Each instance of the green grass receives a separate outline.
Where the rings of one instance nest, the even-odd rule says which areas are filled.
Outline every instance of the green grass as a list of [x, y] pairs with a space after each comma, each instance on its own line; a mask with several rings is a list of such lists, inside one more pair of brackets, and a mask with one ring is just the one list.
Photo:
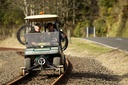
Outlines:
[[93, 43], [85, 40], [84, 39], [76, 38], [72, 38], [71, 41], [73, 43], [69, 44], [69, 45], [68, 49], [69, 48], [75, 49], [73, 50], [80, 53], [93, 54], [97, 54], [97, 55], [101, 54], [106, 53], [112, 50], [113, 49], [109, 48], [99, 45]]

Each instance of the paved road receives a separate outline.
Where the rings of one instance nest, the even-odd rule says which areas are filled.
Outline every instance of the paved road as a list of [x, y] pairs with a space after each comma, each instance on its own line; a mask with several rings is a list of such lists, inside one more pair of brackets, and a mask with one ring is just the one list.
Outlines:
[[128, 51], [128, 38], [114, 38], [110, 37], [112, 38], [104, 37], [97, 37], [95, 38], [86, 38], [84, 39], [90, 40], [94, 42], [108, 46], [116, 48], [123, 50], [124, 50]]

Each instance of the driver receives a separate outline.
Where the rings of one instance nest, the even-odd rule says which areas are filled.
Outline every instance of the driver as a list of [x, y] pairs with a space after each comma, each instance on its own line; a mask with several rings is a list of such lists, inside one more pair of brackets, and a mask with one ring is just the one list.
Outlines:
[[[59, 31], [55, 28], [56, 26], [55, 27], [52, 23], [48, 23], [47, 26], [48, 32], [54, 32]], [[60, 32], [61, 35], [60, 38], [63, 42], [66, 35], [61, 31]]]
[[55, 26], [51, 23], [48, 23], [47, 26], [48, 32], [53, 32], [58, 31], [53, 27]]

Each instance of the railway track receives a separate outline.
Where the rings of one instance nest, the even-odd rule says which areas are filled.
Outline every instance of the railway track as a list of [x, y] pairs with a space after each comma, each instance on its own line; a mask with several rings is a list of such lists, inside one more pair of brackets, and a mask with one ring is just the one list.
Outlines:
[[[24, 79], [25, 81], [27, 77], [27, 80], [30, 76], [29, 72], [28, 74], [27, 72], [24, 76], [20, 76], [13, 80], [7, 83], [6, 85], [15, 85], [22, 84], [24, 81]], [[70, 61], [66, 60], [67, 68], [65, 72], [63, 73], [65, 74], [62, 74], [59, 76], [54, 77], [51, 83], [49, 84], [51, 85], [55, 85], [60, 82], [61, 79], [66, 75], [68, 70], [69, 70], [69, 62]], [[6, 50], [11, 50], [16, 51], [19, 55], [19, 53], [22, 54], [23, 54], [24, 50], [25, 49], [19, 48], [8, 48], [0, 47], [0, 50], [4, 51], [2, 50], [4, 50], [8, 51]], [[51, 77], [51, 79], [52, 79], [52, 78]]]

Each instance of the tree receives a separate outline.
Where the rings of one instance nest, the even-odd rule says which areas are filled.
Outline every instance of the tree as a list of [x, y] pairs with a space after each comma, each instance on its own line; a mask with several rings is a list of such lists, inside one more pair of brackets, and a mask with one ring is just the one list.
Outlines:
[[11, 5], [9, 0], [1, 0], [0, 3], [1, 7], [0, 5], [0, 12], [1, 10], [0, 15], [0, 22], [1, 26], [6, 26], [13, 25], [17, 25], [21, 23], [22, 23], [22, 22], [23, 18], [22, 20], [23, 16], [22, 18], [23, 14], [22, 11], [17, 8], [13, 8], [15, 7], [12, 8], [12, 6], [13, 5]]
[[39, 13], [40, 10], [43, 10], [39, 8], [43, 7], [42, 6], [42, 4], [45, 4], [41, 1], [43, 0], [19, 0], [21, 1], [17, 0], [10, 0], [11, 4], [15, 7], [20, 8], [23, 12], [25, 16], [32, 15]]

